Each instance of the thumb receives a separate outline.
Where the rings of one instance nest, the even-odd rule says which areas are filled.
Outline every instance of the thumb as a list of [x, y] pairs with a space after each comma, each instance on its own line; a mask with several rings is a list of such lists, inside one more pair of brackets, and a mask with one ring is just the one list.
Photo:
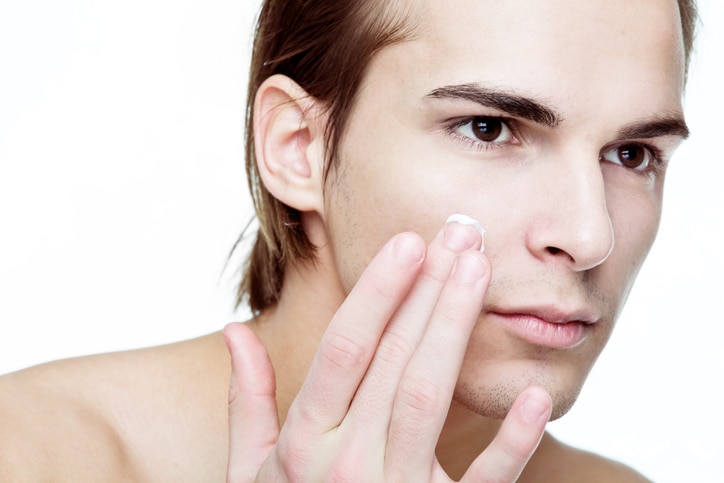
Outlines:
[[279, 424], [276, 402], [276, 387], [274, 371], [266, 349], [256, 335], [246, 324], [233, 323], [226, 326], [223, 332], [227, 347], [231, 355], [232, 367], [229, 391], [229, 457], [227, 481], [235, 483], [253, 481], [276, 443], [279, 433]]

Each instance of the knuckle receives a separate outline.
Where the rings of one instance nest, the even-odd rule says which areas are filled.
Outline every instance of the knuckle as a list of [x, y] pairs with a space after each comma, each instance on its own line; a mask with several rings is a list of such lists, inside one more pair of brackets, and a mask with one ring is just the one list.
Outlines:
[[237, 400], [239, 395], [240, 391], [238, 384], [233, 378], [229, 387], [227, 401], [228, 405], [233, 406]]
[[417, 377], [413, 378], [408, 376], [401, 383], [398, 392], [398, 398], [399, 402], [416, 413], [423, 415], [433, 414], [440, 408], [442, 401], [439, 385], [433, 381], [423, 377]]
[[436, 285], [443, 285], [448, 278], [452, 265], [452, 261], [446, 264], [439, 262], [431, 261], [430, 263], [426, 263], [422, 270], [421, 278], [429, 280], [432, 283]]
[[449, 252], [444, 252], [431, 257], [430, 255], [424, 264], [421, 273], [421, 277], [428, 279], [434, 283], [440, 285], [444, 284], [449, 277], [455, 261], [456, 254]]
[[385, 280], [380, 281], [376, 281], [370, 284], [370, 289], [373, 295], [386, 300], [394, 299], [397, 292], [392, 285], [388, 282], [388, 278], [383, 279]]
[[436, 315], [440, 318], [440, 323], [446, 327], [463, 327], [467, 326], [476, 319], [477, 313], [464, 304], [470, 304], [472, 301], [464, 300], [460, 301], [457, 300], [453, 301], [442, 301], [436, 308]]
[[359, 471], [360, 467], [347, 459], [345, 458], [334, 461], [329, 468], [325, 477], [325, 482], [334, 483], [346, 483], [361, 482]]
[[310, 453], [300, 446], [302, 445], [292, 443], [287, 439], [278, 443], [275, 461], [276, 459], [276, 465], [281, 473], [285, 476], [286, 480], [291, 482], [304, 481], [310, 464]]
[[357, 286], [365, 299], [369, 299], [370, 303], [374, 303], [378, 304], [387, 305], [394, 303], [400, 296], [402, 292], [402, 285], [401, 280], [397, 273], [391, 271], [376, 277], [369, 277], [362, 283]]
[[406, 361], [414, 351], [416, 344], [415, 337], [398, 326], [397, 328], [386, 331], [380, 343], [375, 356], [379, 358], [384, 362], [391, 364], [398, 364]]
[[330, 333], [325, 338], [326, 340], [321, 344], [319, 349], [321, 358], [333, 366], [343, 370], [349, 370], [365, 362], [369, 352], [361, 342], [363, 337], [356, 337], [339, 333]]
[[[298, 403], [298, 401], [294, 401], [291, 406], [288, 412], [284, 428], [289, 434], [294, 434], [297, 441], [307, 436], [313, 437], [313, 435], [309, 435], [305, 428], [318, 424], [319, 418], [319, 412], [317, 408], [310, 407], [306, 405]], [[286, 442], [287, 447], [292, 443]]]

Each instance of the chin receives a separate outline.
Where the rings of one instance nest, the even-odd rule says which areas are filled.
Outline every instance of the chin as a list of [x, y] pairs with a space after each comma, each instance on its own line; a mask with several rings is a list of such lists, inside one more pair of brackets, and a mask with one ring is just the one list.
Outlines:
[[497, 419], [504, 419], [510, 410], [515, 400], [522, 391], [527, 387], [535, 385], [546, 389], [551, 397], [553, 405], [550, 421], [554, 421], [565, 415], [571, 408], [576, 401], [581, 389], [580, 385], [569, 388], [561, 388], [560, 385], [552, 384], [550, 380], [535, 378], [530, 378], [526, 380], [513, 380], [485, 386], [475, 386], [459, 383], [453, 396], [453, 401], [459, 405], [483, 417]]

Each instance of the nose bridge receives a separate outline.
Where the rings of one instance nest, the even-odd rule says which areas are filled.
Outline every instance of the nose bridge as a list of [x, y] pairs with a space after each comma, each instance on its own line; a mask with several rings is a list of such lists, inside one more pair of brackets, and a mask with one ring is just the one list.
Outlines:
[[603, 173], [598, 158], [583, 154], [578, 150], [574, 155], [569, 154], [546, 164], [551, 171], [545, 175], [551, 181], [547, 190], [547, 199], [542, 201], [541, 223], [536, 224], [538, 233], [534, 236], [536, 250], [543, 250], [546, 256], [569, 256], [575, 270], [588, 270], [604, 262], [613, 250], [614, 242], [614, 233], [607, 204]]

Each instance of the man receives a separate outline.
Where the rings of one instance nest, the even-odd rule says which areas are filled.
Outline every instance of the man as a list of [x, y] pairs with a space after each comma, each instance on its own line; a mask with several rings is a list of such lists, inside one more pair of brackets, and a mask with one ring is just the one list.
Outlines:
[[3, 382], [0, 478], [11, 480], [83, 480], [217, 481], [229, 465], [228, 480], [361, 481], [481, 480], [520, 481], [639, 481], [643, 477], [612, 462], [566, 447], [543, 432], [546, 420], [562, 416], [571, 407], [593, 362], [604, 346], [634, 278], [654, 238], [659, 217], [665, 164], [687, 132], [680, 107], [693, 20], [692, 5], [670, 1], [520, 1], [492, 5], [478, 1], [446, 2], [268, 2], [261, 15], [250, 84], [253, 102], [247, 160], [261, 227], [241, 293], [258, 316], [245, 325], [230, 325], [225, 332], [234, 366], [227, 419], [228, 356], [220, 335], [148, 350], [61, 362], [9, 376]]

